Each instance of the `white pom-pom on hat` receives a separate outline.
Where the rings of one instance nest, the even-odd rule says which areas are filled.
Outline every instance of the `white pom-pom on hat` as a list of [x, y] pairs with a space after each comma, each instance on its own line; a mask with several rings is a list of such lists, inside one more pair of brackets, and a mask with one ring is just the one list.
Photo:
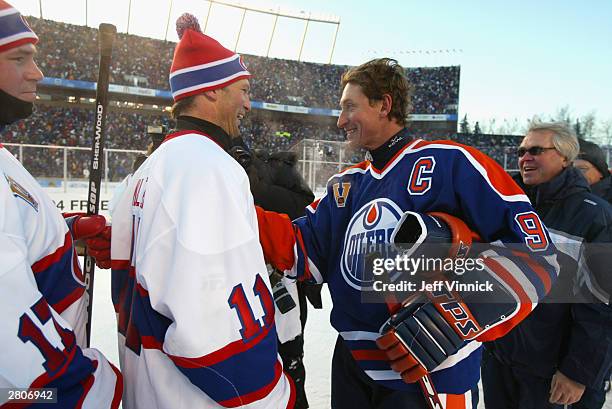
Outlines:
[[183, 39], [182, 38], [184, 34], [187, 29], [190, 29], [197, 32], [202, 33], [198, 20], [195, 16], [189, 13], [184, 13], [177, 19], [176, 24], [176, 29], [179, 39]]

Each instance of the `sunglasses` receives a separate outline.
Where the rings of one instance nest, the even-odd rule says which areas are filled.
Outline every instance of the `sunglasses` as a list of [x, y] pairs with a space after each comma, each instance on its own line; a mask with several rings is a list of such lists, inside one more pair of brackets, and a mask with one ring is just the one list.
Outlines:
[[555, 147], [543, 147], [535, 146], [527, 149], [523, 147], [518, 148], [517, 150], [517, 154], [519, 158], [524, 156], [527, 152], [528, 153], [533, 156], [537, 156], [543, 153], [545, 150], [556, 149]]

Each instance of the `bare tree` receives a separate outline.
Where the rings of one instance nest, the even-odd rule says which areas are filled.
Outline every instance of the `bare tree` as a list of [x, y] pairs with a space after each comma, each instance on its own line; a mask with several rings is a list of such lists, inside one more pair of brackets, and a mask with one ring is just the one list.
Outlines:
[[496, 119], [494, 118], [490, 118], [485, 121], [482, 127], [482, 131], [486, 134], [496, 134], [497, 132], [496, 125]]
[[600, 136], [601, 142], [609, 147], [612, 146], [612, 119], [607, 119], [609, 120], [602, 121], [599, 126], [599, 134]]
[[514, 118], [511, 120], [504, 119], [503, 123], [498, 129], [498, 133], [502, 135], [518, 135], [522, 133], [522, 126], [517, 118]]
[[568, 104], [557, 109], [556, 111], [550, 118], [551, 121], [560, 122], [564, 122], [571, 126], [573, 125], [573, 118]]
[[580, 121], [582, 130], [582, 134], [585, 139], [592, 139], [595, 137], [596, 123], [596, 116], [594, 112], [590, 112], [580, 118]]

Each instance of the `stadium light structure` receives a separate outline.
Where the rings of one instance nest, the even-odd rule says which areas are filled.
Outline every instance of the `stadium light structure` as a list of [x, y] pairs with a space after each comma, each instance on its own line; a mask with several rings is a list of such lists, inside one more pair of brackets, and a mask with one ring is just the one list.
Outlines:
[[334, 25], [336, 27], [328, 63], [331, 64], [334, 52], [340, 24], [340, 18], [333, 16], [328, 17], [316, 15], [310, 12], [305, 17], [304, 12], [299, 13], [282, 10], [278, 7], [276, 10], [244, 5], [220, 0], [210, 0], [208, 11], [204, 25], [203, 31], [206, 32], [207, 27], [213, 3], [242, 10], [242, 14], [241, 21], [234, 49], [236, 51], [240, 38], [245, 18], [247, 12], [254, 12], [274, 16], [273, 28], [270, 37], [267, 48], [266, 57], [269, 57], [271, 47], [276, 31], [277, 23], [279, 18], [286, 18], [300, 20], [305, 22], [304, 31], [301, 38], [301, 42], [298, 57], [300, 62], [306, 37], [309, 29], [310, 22], [314, 22]]
[[167, 41], [168, 31], [169, 29], [171, 16], [173, 4], [173, 0], [170, 0], [169, 7], [168, 15], [165, 33], [164, 37], [164, 41]]
[[[302, 57], [306, 40], [308, 35], [311, 23], [321, 23], [335, 26], [329, 57], [326, 63], [331, 64], [335, 50], [336, 43], [340, 25], [340, 18], [336, 16], [303, 11], [291, 11], [278, 7], [272, 8], [259, 7], [251, 4], [247, 5], [237, 2], [233, 2], [226, 0], [208, 0], [208, 10], [204, 21], [203, 32], [206, 32], [210, 16], [213, 12], [212, 8], [213, 4], [241, 10], [242, 14], [237, 38], [234, 45], [234, 51], [236, 51], [240, 41], [247, 13], [257, 13], [267, 15], [273, 17], [273, 27], [268, 42], [265, 56], [270, 57], [271, 47], [276, 35], [277, 26], [279, 19], [291, 19], [304, 22], [304, 29], [301, 36], [297, 61], [302, 61]], [[171, 20], [174, 0], [167, 0], [168, 8], [168, 15], [165, 27], [163, 40], [168, 42], [168, 33], [171, 26]], [[133, 0], [128, 0], [127, 5], [127, 20], [126, 33], [129, 34], [131, 26]], [[81, 0], [84, 5], [84, 17], [83, 21], [85, 26], [89, 28], [89, 0]], [[43, 19], [43, 0], [38, 0], [38, 9], [39, 18]]]

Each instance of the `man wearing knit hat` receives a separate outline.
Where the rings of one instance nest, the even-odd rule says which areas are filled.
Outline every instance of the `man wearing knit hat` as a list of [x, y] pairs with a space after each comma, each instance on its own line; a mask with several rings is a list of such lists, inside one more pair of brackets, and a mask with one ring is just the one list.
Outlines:
[[[603, 150], [595, 143], [578, 138], [580, 149], [579, 153], [572, 165], [580, 170], [588, 183], [592, 193], [606, 200], [612, 204], [612, 179]], [[596, 389], [590, 388], [586, 389], [581, 401], [582, 407], [590, 409], [597, 409], [602, 407], [606, 399], [606, 391], [609, 390], [611, 374], [610, 369], [605, 378], [605, 384]]]
[[[95, 236], [105, 230], [105, 219], [101, 216], [76, 216], [65, 219], [37, 182], [17, 160], [0, 143], [0, 296], [0, 312], [3, 325], [0, 331], [0, 386], [10, 391], [0, 396], [0, 405], [7, 402], [15, 388], [55, 388], [55, 392], [43, 396], [56, 399], [58, 406], [68, 408], [117, 408], [121, 399], [121, 375], [97, 349], [85, 348], [86, 303], [83, 277], [73, 244], [74, 240]], [[36, 95], [37, 82], [44, 77], [34, 61], [38, 38], [17, 10], [3, 0], [0, 0], [0, 131], [6, 126], [30, 115]]]
[[592, 192], [612, 203], [612, 180], [604, 152], [597, 144], [579, 138], [580, 150], [577, 158], [574, 162], [574, 166], [582, 172], [590, 186]]
[[180, 40], [176, 47], [170, 75], [170, 85], [175, 102], [173, 113], [177, 126], [134, 174], [113, 215], [112, 263], [113, 273], [113, 301], [117, 312], [121, 363], [125, 379], [123, 408], [170, 408], [175, 409], [229, 407], [268, 408], [292, 408], [295, 400], [294, 386], [284, 373], [277, 351], [277, 337], [271, 288], [258, 237], [257, 218], [246, 172], [227, 152], [243, 117], [250, 109], [248, 71], [238, 56], [201, 32], [193, 15], [182, 15], [176, 23]]

